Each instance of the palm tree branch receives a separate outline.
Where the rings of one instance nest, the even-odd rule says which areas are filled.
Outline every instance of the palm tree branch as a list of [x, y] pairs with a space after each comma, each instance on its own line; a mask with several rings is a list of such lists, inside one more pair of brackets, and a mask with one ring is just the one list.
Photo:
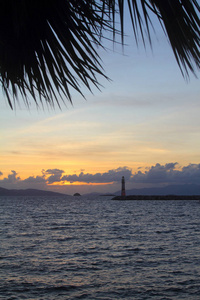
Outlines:
[[[102, 76], [106, 78], [96, 46], [103, 47], [103, 37], [107, 38], [105, 33], [112, 31], [114, 41], [116, 34], [120, 34], [124, 44], [125, 26], [125, 14], [127, 7], [130, 16], [135, 40], [138, 45], [140, 35], [145, 47], [146, 41], [146, 35], [151, 46], [151, 29], [153, 25], [151, 21], [152, 13], [157, 17], [168, 38], [178, 64], [184, 76], [189, 76], [189, 72], [195, 73], [195, 68], [200, 69], [200, 21], [199, 17], [200, 9], [197, 0], [92, 0], [42, 0], [22, 0], [18, 1], [8, 0], [2, 2], [0, 14], [0, 80], [9, 104], [12, 109], [15, 101], [19, 99], [19, 93], [28, 106], [30, 95], [38, 106], [38, 98], [41, 103], [46, 103], [52, 106], [56, 103], [60, 105], [60, 100], [66, 98], [72, 102], [70, 86], [83, 96], [80, 85], [81, 83], [91, 90], [91, 86], [101, 87], [96, 76]], [[118, 18], [120, 22], [120, 29], [117, 23]]]

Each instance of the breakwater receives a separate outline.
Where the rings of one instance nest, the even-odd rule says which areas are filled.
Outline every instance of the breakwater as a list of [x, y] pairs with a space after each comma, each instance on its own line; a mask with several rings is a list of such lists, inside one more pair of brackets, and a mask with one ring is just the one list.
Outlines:
[[111, 199], [113, 200], [200, 200], [200, 195], [129, 195], [125, 196], [116, 196]]

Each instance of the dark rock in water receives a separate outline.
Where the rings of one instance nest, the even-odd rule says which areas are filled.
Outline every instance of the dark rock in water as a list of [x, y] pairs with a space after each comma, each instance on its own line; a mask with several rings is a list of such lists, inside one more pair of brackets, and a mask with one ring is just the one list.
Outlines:
[[76, 193], [72, 196], [82, 196], [78, 193]]

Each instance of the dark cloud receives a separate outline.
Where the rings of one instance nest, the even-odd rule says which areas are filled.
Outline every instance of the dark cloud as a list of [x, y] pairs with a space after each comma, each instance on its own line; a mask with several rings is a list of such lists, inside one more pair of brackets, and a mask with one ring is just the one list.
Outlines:
[[64, 172], [63, 170], [57, 169], [49, 169], [45, 171], [44, 174], [44, 175], [48, 175], [46, 176], [51, 175], [48, 178], [47, 182], [50, 184], [54, 183], [55, 182], [60, 182], [61, 180], [62, 175]]
[[58, 174], [62, 173], [61, 174], [65, 171], [58, 169], [48, 169], [44, 172], [47, 174], [51, 174], [54, 175]]
[[29, 187], [36, 188], [45, 188], [46, 184], [46, 180], [44, 177], [44, 175], [40, 176], [35, 176], [37, 177], [31, 176], [22, 180], [18, 175], [17, 177], [18, 173], [12, 169], [11, 174], [1, 180], [0, 181], [0, 185], [7, 188], [25, 188]]
[[18, 173], [16, 171], [12, 170], [11, 172], [12, 173], [8, 175], [8, 177], [3, 179], [2, 181], [5, 183], [11, 184], [15, 184], [21, 180], [19, 176], [18, 178], [17, 175]]
[[[30, 187], [39, 188], [48, 188], [49, 185], [59, 183], [66, 181], [73, 183], [73, 182], [90, 183], [113, 183], [118, 185], [120, 182], [123, 175], [130, 189], [133, 184], [134, 186], [141, 185], [145, 186], [146, 184], [155, 186], [171, 184], [184, 184], [188, 183], [195, 184], [200, 184], [200, 164], [190, 164], [186, 166], [182, 167], [176, 162], [174, 164], [173, 162], [162, 165], [158, 163], [152, 166], [143, 170], [139, 169], [133, 174], [132, 170], [126, 166], [113, 169], [103, 173], [99, 173], [93, 174], [89, 173], [85, 173], [82, 171], [78, 174], [69, 174], [63, 176], [64, 170], [56, 169], [52, 169], [42, 170], [42, 176], [31, 176], [23, 180], [19, 177], [17, 172], [13, 170], [11, 172], [8, 176], [0, 180], [0, 186], [10, 188], [26, 188]], [[3, 174], [0, 170], [1, 177]]]
[[190, 164], [186, 166], [181, 169], [176, 168], [178, 165], [177, 161], [176, 163], [170, 163], [163, 165], [158, 164], [158, 163], [154, 166], [153, 166], [144, 172], [139, 171], [133, 175], [132, 180], [133, 182], [138, 183], [142, 183], [161, 184], [159, 183], [168, 184], [172, 184], [170, 183], [178, 184], [191, 183], [200, 184], [200, 164]]
[[23, 180], [23, 182], [29, 184], [29, 183], [32, 184], [45, 184], [46, 182], [46, 178], [45, 180], [44, 176], [39, 176], [33, 177], [35, 176], [31, 176]]
[[109, 172], [102, 173], [98, 173], [94, 174], [86, 173], [81, 172], [79, 175], [75, 174], [71, 175], [66, 175], [61, 178], [61, 181], [65, 181], [76, 182], [95, 183], [117, 182], [118, 182], [121, 180], [122, 176], [124, 176], [129, 180], [132, 174], [132, 170], [127, 167], [119, 167], [119, 168], [111, 170], [107, 171]]
[[179, 170], [178, 178], [181, 183], [191, 183], [200, 184], [200, 164], [190, 164], [187, 166], [183, 167], [181, 173]]
[[9, 183], [13, 184], [18, 182], [20, 186], [42, 186], [40, 185], [46, 186], [53, 183], [57, 183], [67, 181], [73, 183], [73, 182], [94, 183], [101, 183], [120, 182], [122, 177], [125, 176], [126, 180], [130, 180], [132, 174], [132, 170], [127, 167], [119, 167], [119, 168], [111, 170], [107, 172], [93, 174], [81, 172], [79, 175], [75, 174], [71, 174], [62, 176], [65, 170], [56, 169], [52, 169], [42, 170], [42, 176], [31, 176], [23, 180], [18, 177], [16, 171], [12, 171], [12, 174], [9, 174], [7, 178], [0, 180], [0, 183], [4, 182], [5, 183]]
[[143, 173], [144, 172], [139, 171], [133, 176], [133, 180], [134, 182], [153, 183], [161, 183], [165, 182], [171, 179], [171, 176], [172, 172], [177, 164], [178, 163], [169, 163], [164, 165], [160, 165], [158, 162], [155, 166], [153, 166], [149, 169]]

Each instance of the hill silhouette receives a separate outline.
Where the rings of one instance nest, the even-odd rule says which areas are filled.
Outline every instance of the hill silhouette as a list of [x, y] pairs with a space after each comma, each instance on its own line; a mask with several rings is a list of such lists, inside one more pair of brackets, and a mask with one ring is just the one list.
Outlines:
[[[185, 196], [196, 195], [200, 195], [200, 185], [190, 184], [186, 184], [182, 185], [170, 185], [163, 187], [142, 188], [140, 189], [132, 189], [126, 190], [126, 196], [133, 195], [180, 195]], [[57, 192], [49, 191], [34, 189], [8, 189], [0, 187], [0, 196], [68, 196], [68, 194], [65, 194]], [[110, 193], [103, 194], [98, 192], [88, 193], [84, 194], [83, 196], [93, 197], [98, 196], [105, 196], [103, 195], [110, 196], [119, 196], [121, 195], [121, 191], [117, 191], [115, 192], [110, 194]]]
[[1, 188], [0, 186], [0, 196], [66, 196], [66, 194], [59, 193], [57, 192], [47, 191], [35, 189], [9, 189]]

